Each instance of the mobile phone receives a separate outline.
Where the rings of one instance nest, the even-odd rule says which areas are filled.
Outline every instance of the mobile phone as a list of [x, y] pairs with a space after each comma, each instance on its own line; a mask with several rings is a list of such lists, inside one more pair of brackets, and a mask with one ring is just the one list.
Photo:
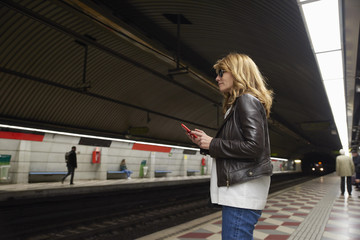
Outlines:
[[[183, 124], [180, 125], [189, 133], [192, 131]], [[195, 134], [191, 134], [191, 136], [194, 136], [192, 137], [197, 138], [197, 136]]]

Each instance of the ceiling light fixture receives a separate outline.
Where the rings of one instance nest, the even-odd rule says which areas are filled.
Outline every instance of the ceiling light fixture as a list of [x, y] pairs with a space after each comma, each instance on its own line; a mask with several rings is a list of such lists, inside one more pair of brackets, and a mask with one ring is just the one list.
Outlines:
[[348, 129], [346, 115], [345, 88], [344, 87], [344, 73], [343, 54], [340, 23], [340, 4], [339, 0], [298, 0], [298, 4], [303, 17], [313, 50], [321, 75], [328, 98], [343, 150], [349, 148]]

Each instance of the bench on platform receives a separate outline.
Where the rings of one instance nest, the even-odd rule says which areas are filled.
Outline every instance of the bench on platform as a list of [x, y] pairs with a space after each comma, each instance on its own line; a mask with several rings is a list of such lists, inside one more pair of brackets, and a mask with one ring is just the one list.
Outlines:
[[127, 175], [125, 171], [107, 171], [107, 179], [127, 179]]
[[197, 173], [201, 171], [200, 170], [187, 170], [187, 176], [194, 176], [196, 172]]
[[48, 182], [61, 181], [61, 179], [67, 172], [62, 171], [50, 172], [42, 171], [40, 172], [34, 171], [30, 172], [29, 173], [29, 183], [38, 182]]
[[165, 170], [155, 170], [154, 173], [155, 173], [155, 177], [166, 177], [167, 175], [167, 173], [171, 173], [171, 171]]

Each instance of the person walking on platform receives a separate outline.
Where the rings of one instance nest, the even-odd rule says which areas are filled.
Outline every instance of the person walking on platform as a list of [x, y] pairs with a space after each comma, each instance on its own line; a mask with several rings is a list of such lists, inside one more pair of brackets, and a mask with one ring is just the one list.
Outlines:
[[339, 152], [340, 154], [336, 159], [336, 171], [337, 175], [341, 177], [340, 190], [341, 188], [341, 195], [344, 195], [345, 191], [345, 181], [346, 179], [347, 191], [350, 197], [351, 196], [352, 188], [351, 178], [355, 171], [354, 163], [353, 162], [351, 158], [351, 157], [345, 155], [345, 151], [341, 148]]
[[207, 135], [204, 131], [197, 129], [190, 131], [187, 135], [193, 142], [199, 146], [202, 154], [209, 154], [213, 159], [210, 186], [211, 203], [222, 206], [222, 239], [253, 239], [253, 232], [267, 200], [272, 172], [272, 166], [270, 158], [270, 144], [267, 119], [269, 116], [272, 103], [272, 91], [267, 89], [265, 81], [258, 68], [249, 56], [237, 53], [231, 53], [215, 62], [214, 68], [217, 74], [216, 80], [220, 91], [224, 95], [223, 106], [224, 120], [214, 138]]
[[358, 155], [358, 151], [355, 149], [352, 150], [352, 155], [353, 161], [355, 168], [355, 185], [357, 189], [359, 189], [360, 177], [360, 156]]
[[125, 158], [124, 160], [123, 158], [120, 164], [120, 171], [124, 171], [127, 175], [127, 179], [131, 179], [130, 175], [133, 173], [133, 172], [127, 169]]
[[70, 184], [71, 185], [75, 184], [73, 182], [75, 169], [77, 168], [77, 163], [76, 148], [77, 147], [73, 146], [71, 151], [69, 153], [67, 161], [67, 165], [68, 173], [63, 177], [61, 182], [64, 183], [65, 179], [70, 175], [71, 175]]

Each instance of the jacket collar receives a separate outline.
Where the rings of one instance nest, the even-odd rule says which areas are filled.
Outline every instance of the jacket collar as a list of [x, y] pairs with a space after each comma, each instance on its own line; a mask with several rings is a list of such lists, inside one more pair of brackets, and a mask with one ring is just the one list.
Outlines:
[[238, 101], [238, 97], [237, 97], [231, 108], [230, 112], [229, 113], [224, 120], [221, 125], [217, 132], [216, 137], [218, 137], [218, 136], [225, 124], [230, 118], [233, 114], [236, 107], [237, 101]]

